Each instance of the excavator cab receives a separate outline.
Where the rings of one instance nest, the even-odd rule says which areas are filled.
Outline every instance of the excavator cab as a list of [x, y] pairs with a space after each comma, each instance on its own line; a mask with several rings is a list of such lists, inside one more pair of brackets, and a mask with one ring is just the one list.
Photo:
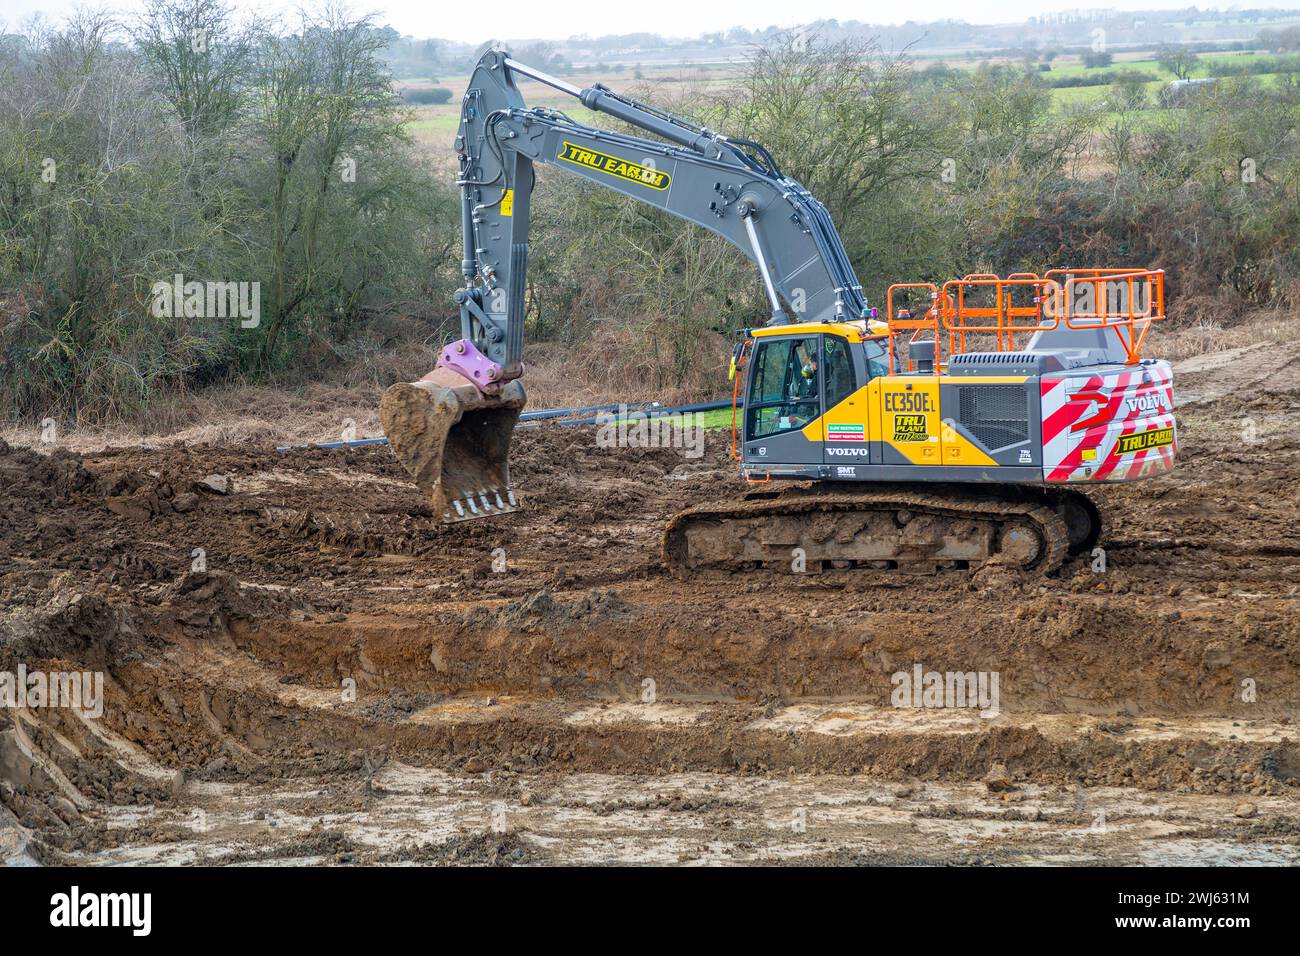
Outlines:
[[[901, 309], [884, 337], [871, 335], [861, 322], [806, 323], [754, 329], [738, 456], [749, 479], [892, 481], [1025, 485], [1126, 480], [1164, 473], [1172, 468], [1175, 451], [1171, 370], [1167, 362], [1141, 358], [1140, 345], [1149, 325], [1164, 318], [1161, 271], [1088, 268], [1009, 276], [969, 275], [939, 287], [923, 283], [895, 285], [890, 293], [920, 286], [934, 302], [919, 318]], [[781, 390], [816, 353], [819, 388], [799, 405], [791, 404]]]
[[889, 372], [887, 336], [864, 334], [860, 323], [804, 323], [753, 330], [749, 356], [740, 441], [743, 462], [772, 476], [821, 474], [828, 465], [868, 460], [869, 448], [865, 419], [866, 387], [871, 380]]

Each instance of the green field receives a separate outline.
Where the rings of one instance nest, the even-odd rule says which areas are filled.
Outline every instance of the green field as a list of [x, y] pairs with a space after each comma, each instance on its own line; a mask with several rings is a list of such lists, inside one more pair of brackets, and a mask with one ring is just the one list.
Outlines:
[[[446, 75], [432, 81], [407, 80], [400, 83], [400, 87], [418, 88], [439, 85], [453, 90], [453, 101], [443, 105], [413, 107], [414, 118], [407, 128], [417, 140], [435, 149], [449, 147], [458, 124], [460, 91], [468, 84], [468, 75]], [[1079, 56], [1069, 55], [1056, 58], [1041, 76], [1044, 81], [1102, 74], [1143, 73], [1160, 77], [1144, 84], [1149, 103], [1155, 108], [1161, 90], [1176, 77], [1163, 69], [1149, 53], [1128, 54], [1120, 52], [1109, 66], [1086, 67]], [[657, 67], [645, 69], [643, 79], [636, 79], [630, 71], [566, 78], [582, 87], [598, 80], [623, 91], [642, 86], [669, 88], [688, 82], [693, 88], [723, 85], [735, 70], [716, 65], [704, 72], [687, 67]], [[566, 95], [536, 82], [528, 81], [520, 86], [529, 105], [562, 109], [581, 122], [594, 122], [594, 116]], [[1112, 92], [1111, 84], [1104, 83], [1093, 86], [1052, 87], [1052, 103], [1059, 109], [1091, 107], [1102, 103]], [[1209, 67], [1242, 66], [1271, 58], [1272, 54], [1256, 51], [1201, 54], [1193, 77], [1206, 76]], [[974, 70], [977, 61], [947, 61], [950, 65]], [[1275, 82], [1281, 74], [1257, 74], [1262, 83]], [[919, 58], [918, 66], [928, 61]]]
[[458, 121], [457, 114], [454, 107], [440, 106], [424, 107], [419, 109], [419, 117], [407, 124], [407, 129], [413, 132], [450, 133], [455, 131]]
[[[1042, 74], [1043, 78], [1048, 81], [1054, 78], [1064, 78], [1084, 76], [1100, 73], [1116, 73], [1124, 71], [1137, 72], [1147, 72], [1162, 76], [1166, 75], [1165, 71], [1159, 67], [1154, 59], [1117, 59], [1108, 67], [1086, 67], [1076, 58], [1071, 58], [1059, 58], [1051, 63], [1052, 69]], [[1169, 78], [1173, 78], [1170, 73]]]
[[[696, 413], [689, 417], [685, 423], [692, 427], [697, 425], [707, 430], [730, 430], [732, 423], [732, 408], [726, 408]], [[629, 418], [628, 421], [634, 424], [641, 419], [633, 419]], [[674, 427], [678, 424], [675, 420]]]

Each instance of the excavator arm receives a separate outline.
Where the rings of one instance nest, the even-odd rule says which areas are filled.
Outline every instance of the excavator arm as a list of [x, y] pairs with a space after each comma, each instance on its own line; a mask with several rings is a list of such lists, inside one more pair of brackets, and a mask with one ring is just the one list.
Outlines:
[[[473, 378], [482, 355], [492, 376], [473, 379], [489, 388], [522, 375], [523, 328], [530, 202], [537, 162], [574, 174], [721, 235], [755, 263], [767, 293], [774, 322], [859, 319], [864, 305], [863, 292], [825, 207], [798, 182], [783, 175], [770, 156], [758, 145], [732, 140], [597, 85], [581, 89], [514, 61], [505, 52], [491, 51], [482, 57], [469, 82], [456, 141], [463, 202], [465, 286], [459, 293], [465, 361], [456, 363]], [[659, 138], [653, 139], [586, 126], [555, 109], [527, 108], [516, 84], [519, 77], [529, 77], [574, 97], [589, 110], [608, 115]]]
[[[508, 456], [511, 434], [523, 404], [525, 298], [531, 197], [538, 162], [579, 176], [702, 227], [725, 239], [755, 263], [768, 298], [772, 322], [853, 320], [866, 315], [866, 300], [841, 240], [824, 206], [794, 179], [787, 177], [761, 145], [723, 135], [595, 84], [583, 90], [515, 61], [504, 51], [485, 52], [469, 80], [456, 139], [462, 204], [464, 286], [455, 293], [461, 316], [461, 339], [443, 348], [436, 369], [419, 382], [394, 386], [385, 393], [380, 414], [395, 453], [432, 500], [436, 516], [454, 522], [518, 509], [509, 481]], [[526, 77], [573, 97], [585, 108], [626, 123], [649, 137], [600, 129], [575, 121], [560, 110], [527, 106], [517, 85]], [[594, 274], [603, 268], [599, 261], [589, 264]]]

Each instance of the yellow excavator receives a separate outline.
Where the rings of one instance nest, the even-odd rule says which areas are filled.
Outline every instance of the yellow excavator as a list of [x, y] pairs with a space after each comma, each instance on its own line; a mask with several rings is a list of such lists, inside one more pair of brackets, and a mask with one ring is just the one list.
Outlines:
[[[1101, 542], [1106, 522], [1094, 501], [1080, 490], [1091, 483], [1140, 479], [1171, 471], [1177, 450], [1171, 366], [1140, 354], [1150, 324], [1165, 318], [1162, 271], [1087, 267], [1008, 275], [971, 274], [945, 283], [898, 283], [888, 289], [884, 316], [870, 308], [826, 208], [755, 142], [727, 137], [596, 84], [582, 90], [512, 59], [505, 51], [488, 51], [470, 76], [456, 139], [463, 215], [463, 287], [457, 293], [463, 337], [443, 349], [435, 369], [421, 380], [387, 389], [379, 410], [391, 447], [445, 522], [513, 513], [520, 505], [509, 478], [509, 444], [525, 399], [521, 381], [530, 199], [536, 162], [572, 173], [697, 224], [726, 239], [755, 263], [771, 308], [770, 321], [745, 333], [732, 358], [736, 394], [732, 450], [753, 490], [735, 500], [702, 504], [675, 515], [664, 532], [663, 557], [672, 569], [790, 567], [795, 554], [805, 570], [860, 568], [920, 570], [973, 568], [991, 562], [1044, 574]], [[524, 79], [540, 82], [651, 135], [646, 137], [592, 128], [554, 109], [526, 106], [517, 84]]]

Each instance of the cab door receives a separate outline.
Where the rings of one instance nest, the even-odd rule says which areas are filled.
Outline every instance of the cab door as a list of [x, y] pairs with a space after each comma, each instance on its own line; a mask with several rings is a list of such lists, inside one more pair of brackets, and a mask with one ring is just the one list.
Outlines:
[[823, 462], [830, 467], [831, 478], [854, 479], [864, 476], [858, 474], [857, 466], [871, 463], [872, 453], [868, 423], [868, 394], [859, 378], [859, 363], [855, 362], [854, 348], [847, 339], [835, 334], [822, 334], [819, 365], [823, 371], [823, 406], [825, 410], [822, 418]]
[[819, 353], [820, 335], [762, 336], [755, 339], [746, 394], [744, 428], [744, 459], [746, 463], [766, 466], [822, 464], [822, 404]]

